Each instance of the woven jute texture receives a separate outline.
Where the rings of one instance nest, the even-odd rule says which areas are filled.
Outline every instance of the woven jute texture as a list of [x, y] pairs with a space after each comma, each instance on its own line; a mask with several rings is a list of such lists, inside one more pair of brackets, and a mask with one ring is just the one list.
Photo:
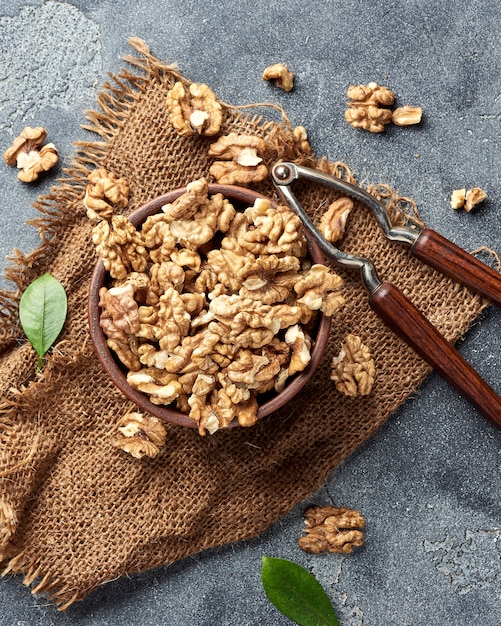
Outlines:
[[[74, 163], [50, 194], [35, 203], [41, 215], [35, 221], [43, 243], [27, 256], [15, 251], [6, 275], [17, 287], [16, 292], [0, 292], [0, 398], [0, 560], [4, 573], [20, 573], [35, 592], [45, 592], [63, 610], [102, 583], [120, 576], [168, 564], [204, 549], [256, 536], [320, 487], [331, 471], [384, 423], [394, 410], [414, 393], [429, 371], [428, 366], [381, 322], [368, 307], [367, 296], [357, 273], [341, 272], [345, 280], [346, 305], [334, 319], [326, 355], [311, 383], [291, 404], [250, 428], [233, 429], [202, 437], [197, 430], [167, 425], [167, 444], [155, 459], [135, 459], [109, 443], [118, 417], [135, 408], [108, 379], [95, 356], [89, 336], [86, 307], [91, 272], [96, 261], [89, 222], [82, 202], [89, 172], [98, 165], [128, 180], [132, 190], [127, 214], [154, 197], [203, 176], [209, 178], [208, 138], [179, 137], [170, 126], [166, 106], [166, 92], [177, 79], [188, 82], [176, 69], [154, 58], [142, 42], [135, 40], [136, 56], [126, 58], [128, 68], [104, 85], [95, 111], [88, 113], [89, 129], [96, 133], [94, 142], [77, 143]], [[451, 342], [459, 339], [484, 306], [482, 299], [409, 257], [401, 246], [387, 242], [369, 212], [358, 205], [351, 217], [342, 249], [371, 258], [383, 279], [396, 283]], [[48, 271], [62, 283], [68, 293], [69, 313], [63, 332], [45, 360], [41, 374], [35, 374], [36, 356], [19, 327], [17, 308], [20, 295], [32, 280]], [[282, 158], [317, 167], [353, 181], [347, 166], [303, 154], [294, 139], [287, 119], [272, 108], [260, 110], [226, 107], [224, 132], [256, 133], [269, 141], [268, 166]], [[331, 359], [348, 333], [358, 334], [372, 352], [378, 372], [374, 388], [368, 397], [348, 398], [338, 392], [329, 377]], [[314, 218], [334, 196], [310, 184], [298, 187], [299, 198]], [[382, 185], [372, 190], [388, 203], [397, 221], [412, 210], [412, 204]], [[269, 195], [276, 195], [268, 180], [254, 188]]]

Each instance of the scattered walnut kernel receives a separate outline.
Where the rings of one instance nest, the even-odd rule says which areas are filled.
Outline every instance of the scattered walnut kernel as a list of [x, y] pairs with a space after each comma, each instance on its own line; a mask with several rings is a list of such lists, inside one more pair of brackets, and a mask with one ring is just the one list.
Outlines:
[[349, 197], [341, 197], [330, 204], [328, 209], [321, 217], [319, 229], [325, 238], [332, 243], [339, 241], [344, 236], [346, 224], [349, 215], [353, 209], [354, 203]]
[[87, 210], [87, 216], [92, 221], [99, 221], [102, 219], [110, 220], [113, 214], [114, 207], [125, 208], [128, 206], [129, 193], [129, 183], [123, 178], [119, 178], [113, 173], [108, 171], [104, 168], [97, 168], [91, 172], [88, 176], [89, 183], [87, 187], [84, 199], [84, 205]]
[[466, 199], [465, 203], [464, 208], [468, 213], [476, 206], [482, 202], [487, 198], [487, 194], [480, 188], [472, 188], [467, 191], [466, 195]]
[[371, 82], [366, 85], [350, 86], [347, 91], [347, 97], [354, 102], [353, 103], [389, 106], [394, 105], [394, 93], [389, 88], [379, 85], [375, 82]]
[[354, 547], [363, 546], [363, 533], [360, 529], [364, 528], [366, 522], [358, 511], [351, 510], [345, 507], [337, 508], [330, 506], [324, 507], [312, 507], [305, 512], [305, 528], [306, 536], [301, 537], [298, 541], [298, 545], [303, 551], [315, 554], [319, 554], [323, 552], [350, 554]]
[[451, 196], [450, 204], [453, 209], [457, 209], [464, 208], [468, 213], [476, 206], [482, 202], [487, 198], [487, 194], [482, 189], [477, 187], [478, 188], [472, 188], [468, 190], [464, 189], [454, 190]]
[[313, 152], [310, 144], [308, 138], [306, 128], [303, 126], [296, 126], [293, 130], [293, 135], [294, 141], [298, 144], [301, 151], [306, 154], [312, 154]]
[[[113, 216], [110, 222], [102, 220], [93, 228], [93, 240], [111, 276], [110, 286], [101, 290], [101, 321], [109, 346], [128, 370], [127, 381], [134, 388], [147, 395], [154, 404], [172, 404], [195, 421], [201, 436], [227, 427], [235, 418], [241, 426], [250, 426], [257, 420], [258, 394], [272, 390], [281, 391], [289, 377], [305, 368], [310, 361], [313, 340], [308, 326], [319, 309], [330, 315], [342, 305], [341, 278], [321, 264], [311, 266], [300, 219], [287, 207], [272, 208], [268, 200], [261, 199], [239, 212], [220, 193], [209, 197], [207, 180], [201, 179], [189, 184], [185, 193], [158, 213], [147, 218], [138, 230], [122, 216]], [[212, 250], [210, 242], [219, 242]]]
[[196, 134], [207, 136], [216, 135], [221, 129], [223, 114], [222, 107], [216, 96], [206, 84], [191, 83], [187, 89], [183, 83], [179, 81], [167, 92], [167, 105], [170, 122], [179, 135], [184, 136]]
[[268, 169], [264, 163], [262, 156], [267, 148], [265, 140], [257, 136], [233, 133], [221, 137], [209, 147], [208, 155], [217, 159], [210, 168], [209, 173], [221, 184], [239, 184], [243, 185], [264, 180], [268, 175]]
[[123, 416], [118, 423], [118, 434], [112, 438], [112, 444], [139, 459], [145, 456], [153, 458], [158, 454], [160, 448], [165, 444], [166, 434], [166, 429], [160, 420], [152, 416], [147, 416], [138, 412], [130, 412]]
[[342, 393], [350, 397], [354, 397], [358, 395], [364, 396], [370, 394], [375, 378], [375, 365], [369, 350], [362, 342], [360, 337], [350, 334], [346, 337], [338, 356], [333, 358], [331, 364], [332, 371], [331, 378], [336, 384], [336, 388]]
[[42, 146], [47, 136], [47, 131], [41, 127], [25, 127], [19, 136], [14, 140], [13, 145], [4, 152], [4, 160], [10, 166], [16, 165], [21, 170], [18, 174], [19, 181], [30, 183], [38, 179], [39, 174], [52, 168], [58, 161], [58, 154], [55, 146], [52, 142]]
[[451, 197], [450, 204], [452, 209], [458, 209], [463, 208], [465, 203], [466, 197], [466, 189], [458, 189], [453, 191]]
[[392, 114], [392, 121], [394, 125], [401, 126], [406, 126], [418, 124], [421, 122], [422, 116], [422, 107], [413, 107], [408, 105], [404, 105], [406, 106], [396, 108]]
[[351, 100], [347, 103], [349, 108], [345, 111], [345, 118], [348, 123], [356, 128], [361, 128], [370, 132], [377, 133], [384, 131], [385, 126], [392, 121], [392, 113], [390, 109], [382, 108], [393, 105], [394, 101], [394, 93], [386, 87], [380, 86], [376, 82], [372, 82], [367, 85], [350, 86], [347, 91], [347, 97]]
[[295, 75], [290, 71], [284, 63], [277, 63], [266, 68], [262, 76], [263, 80], [274, 82], [275, 85], [288, 92], [290, 92], [293, 88]]

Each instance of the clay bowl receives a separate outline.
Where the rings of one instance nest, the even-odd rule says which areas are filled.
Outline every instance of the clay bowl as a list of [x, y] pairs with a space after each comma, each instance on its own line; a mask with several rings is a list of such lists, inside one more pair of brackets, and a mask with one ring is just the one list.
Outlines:
[[[88, 301], [88, 316], [90, 333], [97, 356], [103, 368], [113, 382], [123, 394], [137, 405], [139, 409], [167, 422], [186, 427], [198, 428], [196, 422], [173, 407], [153, 404], [146, 395], [132, 388], [126, 381], [126, 370], [106, 344], [106, 337], [100, 326], [99, 289], [108, 284], [109, 276], [101, 260], [96, 263], [91, 279]], [[320, 314], [311, 352], [311, 362], [305, 370], [291, 377], [282, 392], [262, 395], [257, 415], [258, 420], [269, 415], [285, 405], [298, 394], [313, 376], [325, 350], [331, 326], [331, 318]], [[248, 189], [229, 185], [210, 184], [209, 195], [221, 193], [230, 201], [238, 211], [253, 205], [255, 200], [264, 196]], [[162, 206], [172, 202], [186, 191], [185, 187], [171, 191], [148, 202], [129, 216], [129, 220], [137, 227], [143, 223], [148, 216], [161, 212]], [[324, 263], [324, 257], [316, 242], [305, 232], [310, 260], [315, 263]], [[230, 427], [238, 426], [238, 421], [234, 420]], [[277, 205], [272, 201], [272, 207]]]

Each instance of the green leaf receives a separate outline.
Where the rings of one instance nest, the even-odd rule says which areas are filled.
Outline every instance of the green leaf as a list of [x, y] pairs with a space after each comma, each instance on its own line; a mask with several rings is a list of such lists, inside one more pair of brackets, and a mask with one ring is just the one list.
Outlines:
[[31, 283], [22, 295], [19, 306], [19, 316], [23, 331], [38, 355], [37, 372], [41, 369], [43, 357], [57, 338], [65, 322], [67, 311], [67, 298], [63, 286], [47, 272]]
[[262, 556], [262, 581], [265, 592], [268, 598], [279, 611], [301, 626], [340, 626], [329, 598], [317, 579], [303, 567], [289, 560]]

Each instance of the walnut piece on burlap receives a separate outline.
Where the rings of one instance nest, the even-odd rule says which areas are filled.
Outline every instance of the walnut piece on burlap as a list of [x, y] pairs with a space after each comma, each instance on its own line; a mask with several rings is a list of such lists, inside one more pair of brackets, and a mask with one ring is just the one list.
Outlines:
[[[116, 419], [135, 408], [108, 379], [94, 354], [88, 334], [86, 300], [95, 254], [83, 200], [89, 171], [100, 166], [131, 183], [129, 208], [119, 210], [127, 214], [152, 198], [208, 174], [212, 160], [207, 156], [208, 138], [178, 136], [170, 125], [165, 95], [176, 80], [189, 84], [175, 69], [154, 58], [142, 41], [132, 40], [140, 55], [125, 58], [132, 67], [104, 86], [98, 100], [100, 111], [89, 113], [90, 129], [98, 135], [98, 141], [77, 143], [74, 163], [58, 186], [35, 204], [41, 215], [34, 222], [41, 232], [42, 245], [26, 256], [16, 250], [6, 276], [18, 286], [15, 292], [0, 291], [0, 561], [4, 573], [21, 573], [34, 592], [44, 592], [63, 610], [107, 580], [167, 564], [210, 547], [257, 536], [320, 486], [336, 466], [369, 437], [416, 388], [430, 368], [371, 312], [357, 273], [344, 273], [346, 305], [334, 322], [328, 350], [312, 382], [291, 404], [252, 427], [217, 432], [214, 436], [200, 437], [195, 429], [167, 425], [166, 444], [155, 458], [135, 459], [111, 445]], [[480, 298], [413, 259], [401, 247], [387, 242], [368, 211], [357, 205], [342, 245], [346, 251], [372, 258], [383, 279], [397, 283], [450, 341], [458, 339], [486, 304]], [[58, 343], [46, 358], [42, 373], [36, 376], [34, 353], [20, 332], [17, 311], [20, 294], [33, 279], [48, 270], [66, 287], [70, 312]], [[269, 166], [279, 159], [295, 160], [354, 181], [348, 167], [303, 153], [284, 114], [279, 123], [245, 114], [226, 104], [222, 133], [250, 133], [263, 137], [271, 147], [265, 161]], [[376, 363], [378, 378], [370, 396], [349, 398], [334, 392], [329, 376], [330, 361], [347, 332], [363, 335]], [[320, 209], [336, 198], [331, 192], [307, 184], [296, 188], [301, 201], [318, 223]], [[402, 202], [385, 186], [373, 190], [393, 206], [394, 218], [398, 218]], [[256, 191], [275, 196], [270, 179], [256, 185]]]

